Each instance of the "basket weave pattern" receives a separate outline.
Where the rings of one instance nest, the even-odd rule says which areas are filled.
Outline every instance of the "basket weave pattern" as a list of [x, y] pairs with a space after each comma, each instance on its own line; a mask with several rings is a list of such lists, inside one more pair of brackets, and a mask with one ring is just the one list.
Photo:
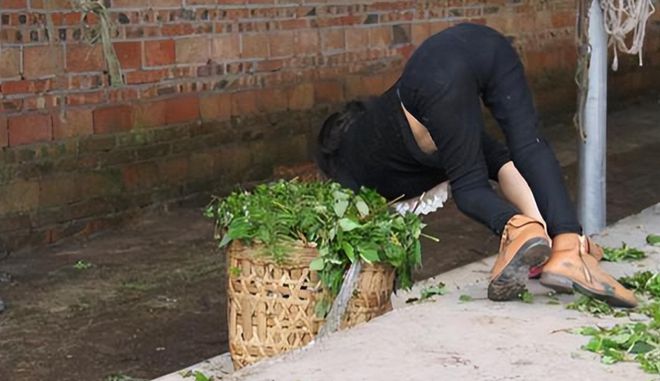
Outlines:
[[[297, 246], [290, 251], [285, 264], [277, 264], [263, 254], [263, 248], [257, 246], [249, 247], [233, 242], [228, 249], [228, 304], [229, 346], [232, 360], [236, 369], [258, 361], [308, 344], [318, 332], [324, 321], [315, 315], [315, 303], [322, 298], [324, 292], [316, 273], [309, 269], [309, 264], [319, 254], [315, 248]], [[350, 302], [341, 327], [345, 328], [367, 321], [392, 309], [391, 296], [395, 274], [393, 268], [383, 265], [365, 265], [360, 275], [357, 290]]]

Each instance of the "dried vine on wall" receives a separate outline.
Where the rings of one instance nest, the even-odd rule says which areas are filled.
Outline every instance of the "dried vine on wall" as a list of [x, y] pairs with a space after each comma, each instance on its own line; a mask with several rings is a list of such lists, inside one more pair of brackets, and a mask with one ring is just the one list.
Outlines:
[[116, 34], [116, 27], [110, 18], [108, 11], [102, 0], [72, 0], [74, 7], [82, 13], [81, 20], [83, 20], [90, 14], [94, 14], [100, 21], [95, 25], [91, 26], [87, 23], [84, 32], [84, 39], [91, 44], [101, 43], [110, 79], [110, 85], [115, 87], [122, 86], [124, 82], [120, 64], [113, 46], [111, 40], [112, 35]]

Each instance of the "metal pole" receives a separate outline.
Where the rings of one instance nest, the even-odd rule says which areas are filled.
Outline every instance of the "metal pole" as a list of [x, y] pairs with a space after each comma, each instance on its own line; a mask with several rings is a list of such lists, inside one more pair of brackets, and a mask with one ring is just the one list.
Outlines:
[[590, 48], [590, 60], [588, 74], [588, 90], [585, 108], [584, 129], [586, 136], [586, 142], [580, 142], [579, 153], [579, 175], [578, 212], [585, 234], [589, 235], [600, 232], [606, 226], [606, 129], [607, 95], [607, 39], [604, 27], [603, 14], [598, 0], [593, 0], [591, 5], [588, 32]]

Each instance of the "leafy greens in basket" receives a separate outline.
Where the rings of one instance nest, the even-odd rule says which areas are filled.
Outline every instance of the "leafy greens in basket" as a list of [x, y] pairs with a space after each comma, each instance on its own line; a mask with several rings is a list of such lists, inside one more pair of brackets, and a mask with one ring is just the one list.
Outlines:
[[288, 247], [297, 242], [317, 247], [320, 255], [309, 266], [318, 272], [323, 285], [335, 296], [341, 286], [343, 275], [352, 262], [359, 258], [368, 263], [386, 263], [395, 268], [400, 288], [409, 288], [412, 284], [411, 274], [413, 269], [421, 264], [421, 251], [419, 239], [424, 227], [419, 217], [411, 213], [402, 216], [390, 209], [386, 200], [375, 191], [363, 188], [357, 194], [332, 182], [301, 182], [294, 180], [260, 185], [251, 191], [234, 192], [227, 197], [215, 200], [206, 210], [206, 216], [215, 219], [221, 248], [236, 239], [246, 244], [263, 244], [274, 261], [282, 263], [286, 260]]

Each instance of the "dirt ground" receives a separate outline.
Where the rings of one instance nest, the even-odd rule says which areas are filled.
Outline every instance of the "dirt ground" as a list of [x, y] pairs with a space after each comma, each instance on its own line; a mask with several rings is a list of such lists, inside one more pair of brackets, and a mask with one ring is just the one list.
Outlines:
[[[0, 283], [0, 295], [9, 307], [0, 316], [0, 380], [86, 380], [112, 380], [149, 379], [181, 368], [226, 351], [226, 320], [224, 288], [224, 259], [212, 240], [212, 224], [201, 216], [201, 209], [188, 207], [148, 215], [123, 229], [105, 233], [84, 241], [72, 241], [52, 247], [15, 253], [0, 262], [0, 270], [12, 275], [11, 282]], [[660, 201], [660, 106], [653, 99], [613, 115], [610, 124], [611, 153], [608, 164], [608, 220], [613, 221]], [[498, 240], [484, 228], [462, 216], [450, 202], [446, 208], [427, 219], [429, 233], [441, 239], [440, 243], [424, 242], [424, 267], [416, 274], [419, 280], [490, 255], [496, 251]], [[574, 134], [568, 126], [557, 125], [547, 129], [547, 134], [557, 149], [561, 162], [566, 166], [566, 178], [571, 189], [575, 189]]]

